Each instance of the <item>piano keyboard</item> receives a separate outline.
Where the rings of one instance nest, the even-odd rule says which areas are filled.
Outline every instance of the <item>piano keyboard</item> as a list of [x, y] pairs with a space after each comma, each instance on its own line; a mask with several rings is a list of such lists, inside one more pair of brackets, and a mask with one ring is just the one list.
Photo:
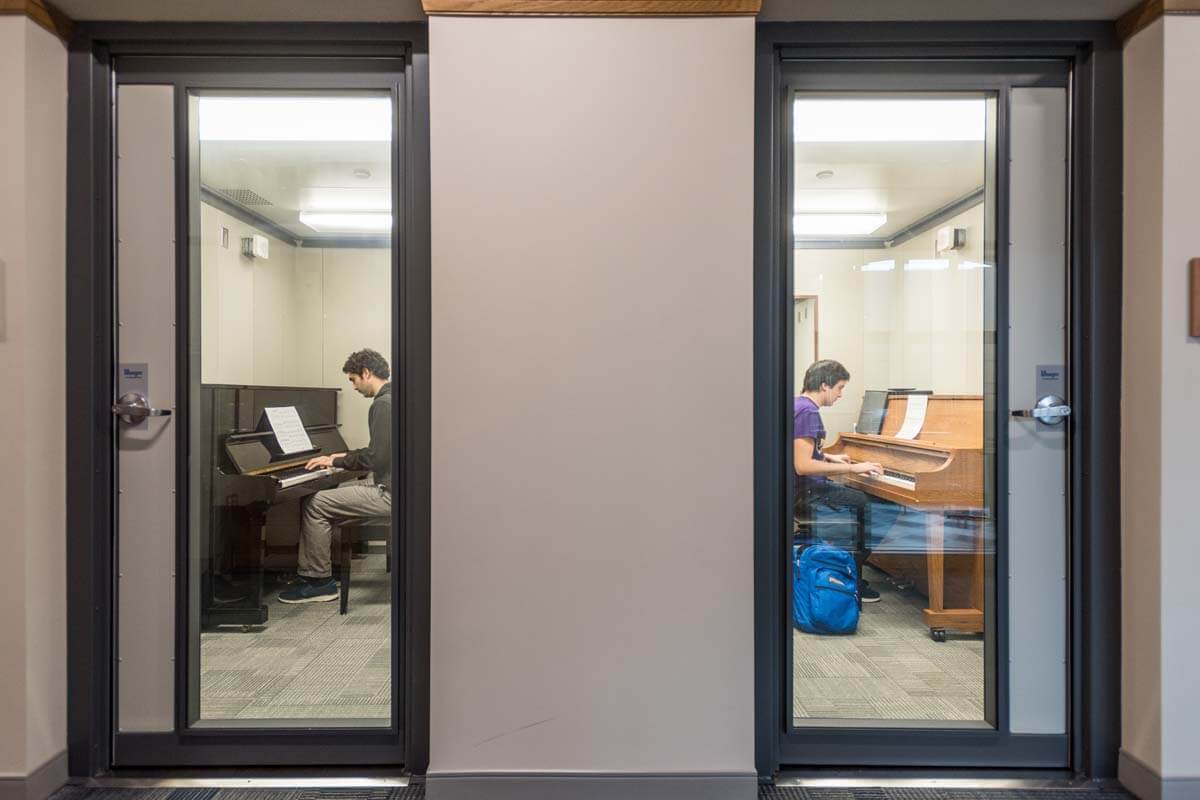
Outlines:
[[339, 468], [325, 468], [323, 469], [308, 471], [303, 471], [299, 473], [278, 479], [279, 487], [284, 489], [324, 477], [331, 475], [340, 470]]
[[915, 477], [911, 477], [894, 471], [885, 469], [883, 475], [877, 476], [864, 476], [871, 480], [910, 490], [915, 490]]

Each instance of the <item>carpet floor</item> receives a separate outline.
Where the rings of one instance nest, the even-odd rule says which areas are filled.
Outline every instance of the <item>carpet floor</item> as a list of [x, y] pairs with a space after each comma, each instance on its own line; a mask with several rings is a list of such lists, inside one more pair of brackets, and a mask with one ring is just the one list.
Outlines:
[[201, 720], [362, 720], [369, 724], [389, 724], [391, 711], [391, 633], [390, 574], [385, 571], [384, 555], [369, 555], [353, 562], [348, 613], [340, 616], [338, 601], [290, 605], [279, 602], [274, 591], [268, 599], [269, 619], [263, 628], [247, 631], [235, 629], [202, 632], [201, 636]]
[[821, 719], [984, 721], [984, 651], [982, 635], [948, 635], [946, 642], [933, 642], [921, 616], [927, 600], [913, 589], [897, 589], [883, 573], [867, 565], [864, 574], [881, 595], [880, 603], [864, 604], [857, 633], [847, 636], [810, 635], [793, 628], [793, 691], [795, 724]]

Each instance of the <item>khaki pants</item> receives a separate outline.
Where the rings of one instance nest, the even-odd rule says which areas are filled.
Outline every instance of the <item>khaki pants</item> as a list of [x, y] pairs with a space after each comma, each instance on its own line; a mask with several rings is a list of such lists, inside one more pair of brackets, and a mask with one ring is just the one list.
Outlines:
[[351, 484], [317, 492], [303, 500], [301, 514], [301, 532], [297, 571], [299, 575], [312, 578], [331, 577], [331, 545], [333, 528], [341, 523], [364, 518], [391, 518], [391, 500], [389, 492], [381, 486], [368, 484]]

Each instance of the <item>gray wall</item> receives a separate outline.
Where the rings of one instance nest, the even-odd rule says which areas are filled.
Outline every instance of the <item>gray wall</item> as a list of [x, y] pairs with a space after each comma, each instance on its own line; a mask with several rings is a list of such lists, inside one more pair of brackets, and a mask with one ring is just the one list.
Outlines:
[[[1163, 301], [1162, 183], [1163, 179], [1163, 24], [1161, 20], [1138, 34], [1125, 48], [1124, 180], [1126, 211], [1124, 230], [1124, 315], [1122, 404], [1123, 622], [1122, 747], [1156, 770], [1161, 768], [1162, 734], [1160, 545], [1161, 519], [1159, 499], [1162, 470], [1162, 362], [1161, 309]], [[1149, 413], [1131, 413], [1134, 406]]]
[[433, 260], [431, 792], [439, 776], [477, 772], [753, 773], [752, 396], [751, 386], [753, 19], [544, 19], [435, 17], [430, 20]]
[[66, 716], [65, 445], [61, 434], [65, 417], [65, 263], [66, 48], [58, 39], [23, 16], [0, 16], [0, 141], [0, 334], [0, 441], [4, 442], [5, 479], [0, 481], [0, 538], [7, 567], [0, 585], [0, 767], [0, 795], [6, 791], [8, 778], [23, 779], [50, 763], [50, 772], [65, 776], [65, 765], [57, 761], [66, 748]]
[[1123, 632], [1122, 779], [1143, 797], [1183, 798], [1200, 796], [1200, 762], [1195, 758], [1199, 737], [1194, 723], [1200, 715], [1200, 683], [1195, 666], [1200, 660], [1200, 619], [1194, 569], [1200, 561], [1200, 528], [1196, 508], [1200, 430], [1196, 422], [1196, 398], [1200, 396], [1200, 340], [1187, 337], [1187, 261], [1200, 255], [1200, 200], [1196, 192], [1200, 177], [1196, 132], [1200, 124], [1200, 17], [1167, 16], [1136, 35], [1125, 49], [1125, 175], [1124, 378], [1122, 390]]

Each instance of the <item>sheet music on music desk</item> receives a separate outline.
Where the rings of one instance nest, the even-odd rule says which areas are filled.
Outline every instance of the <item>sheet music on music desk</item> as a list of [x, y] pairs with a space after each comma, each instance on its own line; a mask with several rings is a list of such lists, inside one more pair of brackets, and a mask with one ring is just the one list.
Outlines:
[[907, 395], [906, 411], [904, 420], [900, 429], [895, 433], [895, 438], [913, 440], [920, 432], [924, 423], [928, 402], [928, 395]]
[[295, 407], [268, 407], [264, 408], [269, 423], [276, 437], [279, 447], [284, 454], [289, 454], [312, 450], [313, 446]]

